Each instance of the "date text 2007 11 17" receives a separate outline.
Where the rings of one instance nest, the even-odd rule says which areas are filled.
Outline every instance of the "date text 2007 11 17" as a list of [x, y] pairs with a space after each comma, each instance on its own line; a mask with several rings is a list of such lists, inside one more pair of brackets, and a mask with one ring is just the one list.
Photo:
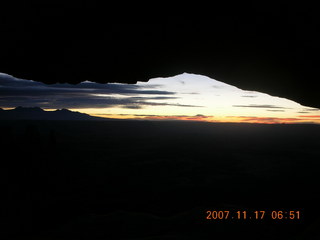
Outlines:
[[248, 210], [242, 211], [218, 211], [214, 210], [212, 211], [206, 211], [206, 219], [211, 220], [223, 220], [227, 219], [244, 220], [250, 219], [257, 220], [269, 219], [278, 220], [297, 220], [301, 219], [301, 212], [299, 211], [291, 210], [287, 211], [283, 210], [265, 211], [246, 211]]

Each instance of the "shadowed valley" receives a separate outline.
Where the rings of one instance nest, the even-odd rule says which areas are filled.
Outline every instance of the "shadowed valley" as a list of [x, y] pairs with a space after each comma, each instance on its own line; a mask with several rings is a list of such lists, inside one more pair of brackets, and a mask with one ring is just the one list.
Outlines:
[[[209, 239], [219, 237], [232, 238], [243, 234], [248, 239], [255, 239], [258, 233], [260, 239], [286, 239], [304, 234], [318, 220], [320, 193], [318, 186], [319, 180], [319, 125], [278, 125], [192, 122], [174, 121], [72, 121], [0, 120], [1, 143], [3, 147], [2, 164], [6, 170], [3, 176], [8, 179], [8, 201], [3, 209], [7, 214], [6, 230], [11, 236], [30, 236], [36, 239]], [[291, 210], [300, 210], [302, 215], [300, 220], [283, 221], [270, 219], [252, 221], [246, 220], [207, 220], [206, 210], [250, 211], [259, 210], [271, 211], [280, 209]]]

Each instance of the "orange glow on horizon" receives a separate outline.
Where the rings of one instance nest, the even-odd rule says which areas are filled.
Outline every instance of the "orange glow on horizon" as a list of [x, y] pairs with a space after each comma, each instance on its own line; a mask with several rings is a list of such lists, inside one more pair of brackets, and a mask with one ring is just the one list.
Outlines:
[[318, 121], [314, 119], [310, 118], [311, 119], [287, 118], [265, 117], [257, 117], [235, 116], [222, 117], [206, 116], [191, 116], [167, 115], [151, 116], [153, 115], [147, 116], [123, 115], [109, 114], [92, 114], [93, 116], [116, 119], [141, 120], [171, 120], [190, 121], [209, 122], [232, 123], [247, 123], [270, 124], [296, 124], [307, 123], [320, 124], [320, 118]]

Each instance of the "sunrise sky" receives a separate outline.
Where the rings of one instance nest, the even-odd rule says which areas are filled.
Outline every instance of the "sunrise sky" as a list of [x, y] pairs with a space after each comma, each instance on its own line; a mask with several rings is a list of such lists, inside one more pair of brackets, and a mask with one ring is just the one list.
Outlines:
[[66, 84], [57, 84], [47, 85], [43, 83], [15, 78], [6, 74], [0, 74], [0, 107], [6, 109], [14, 108], [18, 106], [29, 107], [40, 107], [47, 110], [52, 110], [64, 108], [85, 113], [96, 116], [110, 118], [133, 119], [172, 120], [185, 120], [219, 122], [241, 122], [264, 123], [320, 123], [320, 110], [312, 107], [303, 106], [293, 101], [259, 92], [242, 90], [238, 88], [202, 75], [184, 73], [179, 75], [167, 78], [154, 78], [146, 82], [139, 82], [135, 85], [125, 84], [100, 84], [87, 81], [76, 85]]

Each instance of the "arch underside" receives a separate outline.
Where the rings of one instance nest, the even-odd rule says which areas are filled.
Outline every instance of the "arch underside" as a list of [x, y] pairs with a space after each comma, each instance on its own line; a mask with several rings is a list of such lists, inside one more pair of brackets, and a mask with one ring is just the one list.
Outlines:
[[302, 6], [280, 5], [275, 8], [271, 6], [261, 6], [257, 3], [246, 6], [236, 6], [232, 9], [228, 6], [214, 6], [205, 13], [192, 9], [188, 12], [155, 10], [140, 12], [123, 12], [119, 15], [105, 10], [94, 4], [46, 4], [35, 1], [27, 6], [13, 6], [14, 13], [4, 10], [2, 25], [0, 72], [7, 73], [19, 78], [30, 79], [47, 83], [65, 82], [76, 83], [87, 80], [102, 83], [114, 82], [125, 83], [134, 83], [148, 80], [155, 77], [167, 77], [185, 72], [205, 75], [215, 79], [238, 87], [242, 89], [264, 92], [274, 96], [284, 97], [311, 107], [320, 107], [317, 85], [319, 58], [319, 35], [317, 29], [319, 21], [317, 14], [311, 6], [304, 8]]

